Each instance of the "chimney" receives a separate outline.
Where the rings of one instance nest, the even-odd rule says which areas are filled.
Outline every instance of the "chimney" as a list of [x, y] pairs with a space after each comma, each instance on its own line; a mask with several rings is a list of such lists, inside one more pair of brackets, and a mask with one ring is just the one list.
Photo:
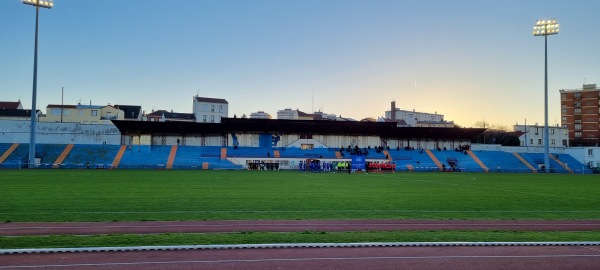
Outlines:
[[393, 122], [397, 121], [396, 120], [396, 114], [395, 101], [392, 101], [391, 104], [391, 115], [390, 117]]

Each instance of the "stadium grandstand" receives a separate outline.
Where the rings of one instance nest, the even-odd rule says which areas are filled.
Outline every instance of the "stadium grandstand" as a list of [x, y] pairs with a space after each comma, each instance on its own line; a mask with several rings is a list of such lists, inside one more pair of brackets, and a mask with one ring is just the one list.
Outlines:
[[[358, 155], [368, 164], [387, 164], [385, 168], [394, 167], [395, 171], [449, 171], [484, 172], [526, 172], [533, 173], [544, 172], [542, 154], [483, 150], [471, 150], [470, 141], [486, 130], [479, 128], [435, 127], [398, 127], [394, 122], [360, 122], [313, 120], [287, 120], [232, 118], [223, 118], [221, 123], [202, 123], [175, 121], [159, 122], [116, 120], [112, 121], [120, 133], [120, 145], [102, 143], [80, 144], [38, 144], [36, 148], [36, 158], [39, 168], [125, 169], [235, 169], [296, 170], [308, 161], [329, 166], [352, 161]], [[25, 168], [28, 157], [28, 143], [0, 143], [0, 168]], [[588, 168], [569, 155], [562, 153], [552, 153], [551, 172], [560, 173], [593, 173]]]

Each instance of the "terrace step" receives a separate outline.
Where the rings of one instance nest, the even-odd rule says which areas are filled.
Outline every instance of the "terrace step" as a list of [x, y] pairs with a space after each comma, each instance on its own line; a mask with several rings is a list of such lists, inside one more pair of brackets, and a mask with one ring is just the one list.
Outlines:
[[120, 162], [123, 155], [124, 154], [127, 147], [126, 145], [122, 145], [119, 150], [112, 163], [112, 168], [114, 169], [118, 168]]
[[221, 152], [220, 157], [222, 159], [226, 159], [227, 155], [227, 148], [221, 148]]
[[573, 170], [568, 167], [567, 164], [564, 163], [554, 156], [555, 155], [550, 154], [549, 156], [561, 166], [567, 170], [570, 174], [573, 174]]
[[434, 162], [440, 171], [442, 170], [442, 165], [441, 163], [433, 153], [428, 149], [425, 150], [428, 155]]
[[532, 170], [533, 173], [537, 173], [537, 171], [530, 163], [525, 160], [522, 156], [515, 152], [513, 152], [513, 155], [516, 157], [531, 170]]
[[388, 161], [392, 161], [392, 157], [387, 150], [384, 150], [383, 152], [385, 156], [386, 156]]
[[10, 146], [0, 158], [0, 164], [2, 164], [12, 153], [12, 152], [20, 145], [15, 143]]
[[485, 166], [485, 164], [470, 150], [467, 151], [467, 152], [473, 159], [486, 173], [490, 171], [489, 170], [487, 166]]
[[53, 164], [52, 167], [53, 168], [59, 168], [62, 163], [71, 151], [72, 150], [74, 145], [72, 144], [70, 144], [65, 147], [65, 148]]
[[175, 158], [177, 151], [178, 147], [177, 145], [173, 145], [171, 148], [168, 160], [166, 165], [166, 169], [172, 169]]

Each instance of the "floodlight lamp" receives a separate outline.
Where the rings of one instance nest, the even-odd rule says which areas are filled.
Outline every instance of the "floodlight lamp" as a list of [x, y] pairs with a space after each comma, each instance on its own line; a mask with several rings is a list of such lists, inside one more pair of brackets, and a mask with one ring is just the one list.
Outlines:
[[545, 36], [557, 34], [559, 31], [559, 25], [556, 21], [556, 19], [551, 19], [547, 20], [543, 19], [539, 19], [536, 23], [533, 29], [534, 29], [533, 34], [535, 36]]
[[54, 4], [53, 3], [52, 1], [34, 0], [22, 0], [24, 4], [26, 4], [38, 7], [48, 8], [52, 8]]

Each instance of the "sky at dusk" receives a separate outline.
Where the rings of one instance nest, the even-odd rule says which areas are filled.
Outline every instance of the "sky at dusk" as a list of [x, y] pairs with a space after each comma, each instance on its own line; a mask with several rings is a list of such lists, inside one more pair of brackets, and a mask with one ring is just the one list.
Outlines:
[[[393, 99], [401, 109], [444, 114], [446, 119], [469, 128], [482, 119], [493, 124], [512, 126], [516, 123], [543, 124], [544, 70], [544, 38], [532, 36], [533, 25], [540, 18], [556, 18], [560, 26], [560, 34], [548, 37], [550, 125], [560, 124], [560, 89], [582, 88], [583, 83], [600, 83], [600, 24], [597, 19], [600, 6], [599, 0], [553, 1], [505, 0], [501, 1], [481, 0], [214, 0], [108, 0], [98, 1], [76, 0], [55, 0], [53, 9], [40, 9], [38, 85], [38, 108], [45, 112], [46, 104], [61, 104], [61, 86], [65, 90], [64, 103], [141, 105], [146, 112], [162, 109], [191, 114], [193, 95], [226, 99], [229, 103], [229, 117], [265, 110], [275, 118], [278, 110], [289, 108], [309, 112], [318, 110], [359, 120], [368, 117], [382, 117]], [[19, 0], [0, 0], [0, 101], [22, 101], [24, 108], [31, 108], [35, 15], [35, 8], [24, 4]]]

